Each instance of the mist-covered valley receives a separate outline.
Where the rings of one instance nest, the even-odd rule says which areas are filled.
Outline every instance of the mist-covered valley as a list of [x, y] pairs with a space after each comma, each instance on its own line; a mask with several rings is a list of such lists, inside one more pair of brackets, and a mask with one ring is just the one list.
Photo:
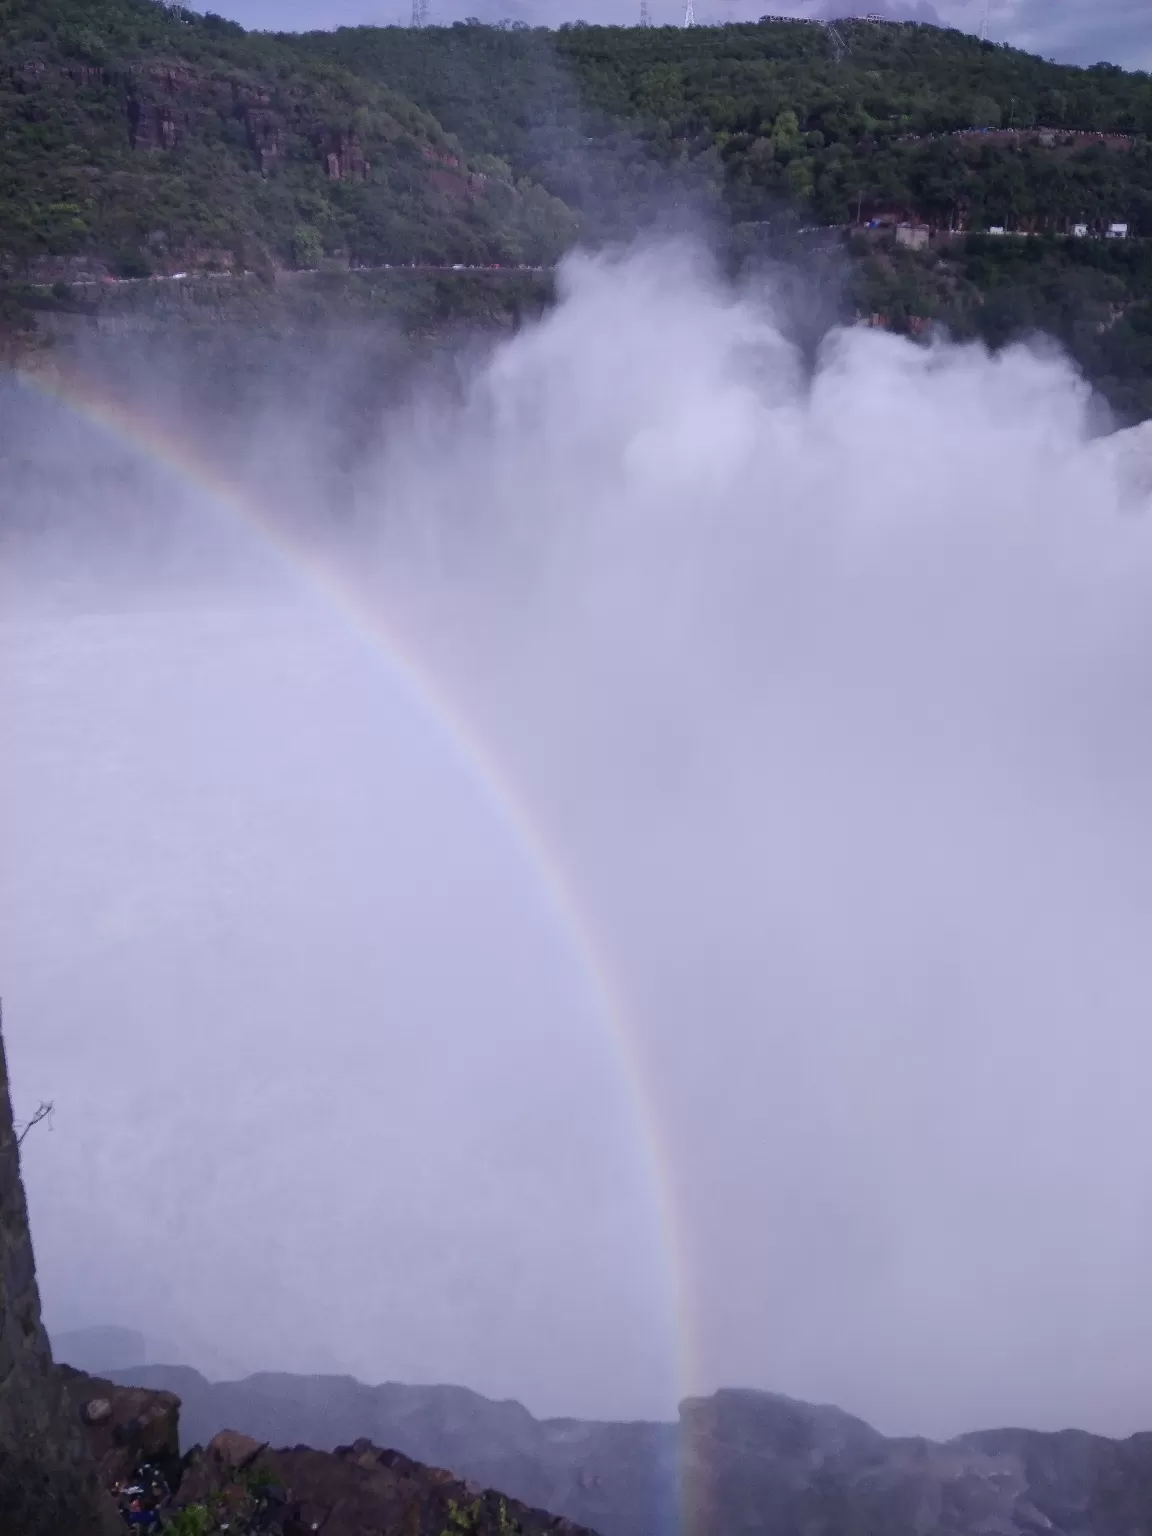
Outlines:
[[78, 356], [75, 371], [4, 381], [0, 419], [5, 495], [0, 533], [0, 921], [5, 1031], [18, 1117], [50, 1099], [55, 1113], [22, 1147], [41, 1291], [51, 1332], [109, 1322], [145, 1331], [166, 1357], [220, 1378], [267, 1370], [466, 1386], [553, 1417], [672, 1420], [679, 1398], [739, 1385], [840, 1405], [890, 1435], [948, 1436], [989, 1423], [1126, 1435], [1152, 1424], [1146, 1297], [1152, 1281], [1147, 1169], [1148, 663], [1151, 459], [1141, 430], [1121, 435], [1070, 364], [1043, 342], [999, 352], [847, 328], [800, 347], [796, 283], [728, 285], [694, 242], [654, 241], [563, 265], [556, 309], [510, 338], [424, 359], [376, 338], [304, 352], [254, 348], [246, 370], [148, 342]]

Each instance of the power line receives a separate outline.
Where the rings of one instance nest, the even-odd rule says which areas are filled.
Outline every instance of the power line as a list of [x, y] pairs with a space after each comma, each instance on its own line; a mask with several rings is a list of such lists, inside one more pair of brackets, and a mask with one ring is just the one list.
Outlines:
[[839, 63], [848, 49], [848, 45], [841, 34], [832, 21], [822, 22], [831, 42], [835, 61]]

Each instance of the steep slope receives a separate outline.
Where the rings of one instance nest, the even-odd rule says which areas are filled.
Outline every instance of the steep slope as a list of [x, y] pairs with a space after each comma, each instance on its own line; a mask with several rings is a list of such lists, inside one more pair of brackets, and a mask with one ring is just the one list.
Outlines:
[[529, 1502], [537, 1501], [613, 1536], [637, 1536], [676, 1529], [677, 1487], [687, 1531], [703, 1536], [741, 1531], [754, 1536], [1040, 1536], [1152, 1536], [1152, 1433], [1117, 1441], [1075, 1430], [1052, 1434], [1013, 1428], [972, 1433], [942, 1444], [916, 1438], [889, 1439], [848, 1413], [759, 1391], [727, 1390], [682, 1404], [680, 1425], [537, 1421], [517, 1403], [496, 1403], [456, 1387], [364, 1386], [347, 1378], [305, 1378], [269, 1374], [212, 1384], [186, 1368], [154, 1366], [116, 1374], [119, 1379], [177, 1391], [185, 1402], [185, 1433], [204, 1438], [229, 1423], [261, 1440], [303, 1437], [321, 1446], [364, 1435], [506, 1489]]
[[200, 266], [316, 265], [326, 254], [362, 263], [538, 261], [550, 259], [571, 239], [575, 222], [558, 201], [496, 169], [472, 162], [433, 117], [390, 88], [214, 17], [173, 10], [149, 0], [3, 0], [0, 11], [0, 254], [14, 272], [47, 255], [95, 258], [125, 275]]
[[66, 1393], [65, 1374], [53, 1365], [42, 1322], [3, 1044], [0, 1037], [0, 1531], [27, 1536], [97, 1536], [119, 1530], [114, 1509], [99, 1485], [93, 1460], [84, 1441], [80, 1422]]
[[48, 252], [113, 254], [125, 270], [199, 257], [252, 264], [262, 256], [312, 266], [324, 250], [365, 262], [551, 260], [577, 233], [570, 203], [591, 235], [625, 232], [685, 195], [736, 223], [763, 221], [788, 202], [805, 218], [829, 225], [902, 212], [948, 228], [1014, 227], [1064, 233], [1077, 221], [1103, 226], [1117, 219], [1152, 234], [1152, 82], [1108, 67], [1074, 70], [934, 27], [843, 23], [849, 51], [839, 58], [821, 27], [773, 23], [707, 28], [358, 28], [296, 36], [247, 33], [223, 19], [145, 0], [0, 0], [0, 224], [10, 259]]
[[575, 26], [552, 32], [460, 26], [419, 31], [364, 27], [310, 34], [298, 45], [409, 93], [468, 143], [509, 158], [518, 173], [533, 176], [593, 219], [626, 222], [638, 203], [643, 216], [657, 195], [688, 188], [736, 222], [770, 218], [783, 201], [796, 204], [807, 221], [838, 225], [888, 212], [912, 215], [941, 226], [980, 229], [992, 224], [1062, 233], [1074, 222], [1123, 220], [1152, 235], [1152, 81], [1108, 66], [1086, 70], [1063, 66], [942, 28], [907, 24], [839, 23], [843, 55], [819, 26], [765, 19], [762, 23], [686, 29]]

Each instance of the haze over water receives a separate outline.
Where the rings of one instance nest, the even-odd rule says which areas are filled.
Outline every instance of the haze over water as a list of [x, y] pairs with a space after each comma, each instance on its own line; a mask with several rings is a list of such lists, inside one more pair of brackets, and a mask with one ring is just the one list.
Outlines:
[[[765, 291], [732, 294], [691, 247], [651, 247], [567, 264], [558, 310], [496, 351], [457, 396], [431, 387], [380, 423], [379, 446], [357, 461], [334, 557], [402, 632], [498, 759], [565, 870], [617, 978], [676, 1209], [673, 1255], [664, 1248], [635, 1093], [532, 866], [467, 766], [361, 634], [203, 497], [47, 401], [10, 403], [7, 453], [20, 514], [7, 510], [0, 650], [0, 936], [6, 1021], [18, 1094], [57, 1101], [55, 1129], [28, 1142], [27, 1169], [49, 1323], [126, 1322], [168, 1340], [211, 1369], [341, 1369], [367, 1379], [456, 1380], [550, 1413], [670, 1415], [678, 1393], [746, 1383], [842, 1405], [887, 1430], [941, 1434], [1004, 1421], [1125, 1433], [1152, 1424], [1147, 1083], [1151, 984], [1143, 955], [1152, 900], [1148, 693], [1152, 558], [1142, 458], [1100, 438], [1102, 418], [1066, 362], [1042, 350], [986, 354], [855, 330], [831, 335], [810, 370]], [[326, 439], [272, 394], [253, 401], [248, 476], [332, 526]]]

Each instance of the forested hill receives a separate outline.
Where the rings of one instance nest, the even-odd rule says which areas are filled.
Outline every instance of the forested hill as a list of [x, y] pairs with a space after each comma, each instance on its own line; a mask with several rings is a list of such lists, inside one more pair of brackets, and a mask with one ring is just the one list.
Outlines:
[[935, 27], [843, 21], [835, 36], [821, 26], [786, 23], [680, 28], [357, 28], [297, 36], [248, 33], [220, 18], [140, 0], [0, 0], [0, 243], [11, 260], [44, 252], [97, 251], [131, 266], [210, 253], [241, 263], [261, 249], [274, 264], [314, 264], [323, 250], [361, 261], [549, 260], [577, 235], [619, 234], [683, 194], [736, 223], [760, 222], [790, 203], [807, 223], [836, 226], [896, 213], [946, 228], [1066, 232], [1073, 224], [1123, 222], [1152, 237], [1152, 80], [1108, 66], [1071, 69]]
[[953, 31], [910, 24], [838, 23], [835, 36], [819, 25], [765, 21], [758, 24], [692, 28], [561, 27], [558, 32], [466, 26], [423, 30], [357, 28], [307, 36], [307, 48], [408, 93], [469, 145], [503, 157], [593, 218], [621, 218], [621, 206], [658, 188], [654, 167], [714, 198], [733, 220], [760, 220], [790, 199], [815, 223], [840, 224], [888, 211], [905, 212], [939, 225], [978, 229], [992, 225], [1062, 232], [1076, 222], [1126, 221], [1152, 237], [1152, 79], [1104, 64], [1088, 70], [1060, 66]]
[[[548, 265], [576, 240], [625, 235], [684, 205], [729, 231], [733, 260], [762, 244], [769, 225], [826, 230], [855, 254], [845, 310], [914, 331], [933, 318], [996, 343], [1037, 325], [1059, 335], [1127, 416], [1152, 415], [1152, 79], [1107, 65], [1072, 69], [936, 27], [845, 21], [833, 28], [788, 21], [700, 28], [508, 27], [355, 28], [301, 35], [248, 33], [222, 18], [148, 0], [0, 0], [0, 260], [9, 302], [21, 278], [73, 280], [85, 271], [137, 277], [187, 270], [256, 270], [406, 263]], [[918, 252], [897, 248], [891, 226], [902, 221], [931, 229], [932, 245]], [[1118, 243], [1098, 237], [1122, 222], [1134, 238]], [[997, 226], [1021, 238], [986, 237]]]
[[576, 233], [576, 220], [562, 204], [532, 185], [514, 186], [495, 168], [471, 158], [428, 112], [386, 83], [343, 67], [291, 39], [248, 33], [231, 22], [142, 0], [0, 0], [0, 256], [11, 273], [46, 254], [98, 258], [126, 277], [182, 267], [315, 266], [328, 252], [360, 262], [548, 262]]

